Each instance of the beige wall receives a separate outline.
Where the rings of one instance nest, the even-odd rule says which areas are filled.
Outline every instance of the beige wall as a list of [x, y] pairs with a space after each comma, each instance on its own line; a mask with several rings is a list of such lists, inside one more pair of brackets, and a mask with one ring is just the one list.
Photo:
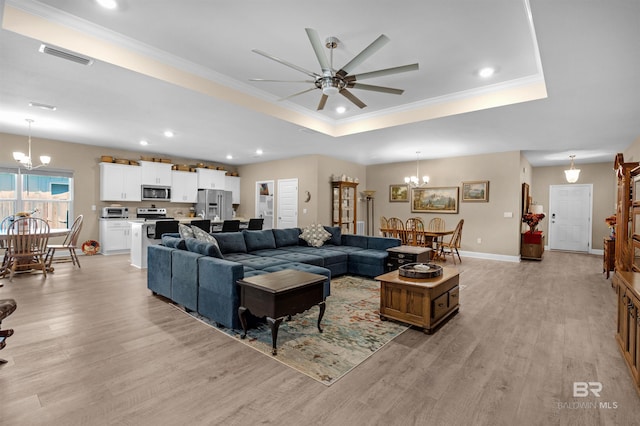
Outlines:
[[[615, 213], [616, 192], [615, 188], [616, 182], [612, 159], [611, 163], [581, 164], [577, 166], [581, 171], [577, 184], [593, 184], [592, 249], [603, 250], [603, 237], [609, 236], [609, 230], [603, 219]], [[533, 184], [530, 192], [534, 201], [544, 206], [544, 210], [547, 215], [538, 228], [548, 235], [549, 215], [548, 211], [549, 203], [549, 185], [571, 185], [566, 182], [564, 170], [568, 168], [568, 164], [562, 167], [541, 167], [533, 168]]]
[[640, 136], [623, 152], [624, 156], [624, 162], [640, 162]]
[[[461, 187], [463, 181], [489, 180], [489, 202], [459, 202], [459, 214], [446, 214], [412, 213], [410, 203], [389, 202], [389, 184], [402, 184], [404, 176], [415, 174], [415, 162], [392, 163], [367, 167], [367, 189], [376, 190], [375, 203], [375, 219], [377, 225], [380, 216], [397, 217], [405, 221], [410, 217], [421, 217], [425, 223], [435, 216], [439, 216], [445, 219], [447, 228], [453, 228], [460, 219], [465, 219], [461, 250], [512, 256], [519, 256], [520, 204], [521, 180], [521, 160], [519, 151], [504, 153], [420, 161], [420, 172], [430, 176], [429, 187]], [[510, 213], [513, 217], [505, 218], [505, 213]]]
[[[239, 214], [245, 217], [251, 217], [255, 216], [256, 181], [273, 180], [277, 195], [277, 183], [278, 179], [298, 178], [299, 197], [298, 202], [298, 226], [303, 227], [313, 223], [329, 224], [331, 220], [331, 175], [336, 174], [343, 174], [353, 177], [358, 177], [360, 182], [364, 182], [366, 175], [366, 167], [357, 164], [318, 155], [311, 155], [294, 158], [248, 165], [239, 167], [239, 173], [241, 177], [241, 199]], [[358, 202], [358, 218], [364, 217], [363, 202]], [[305, 191], [309, 191], [311, 198], [309, 202], [305, 202]], [[277, 218], [277, 205], [274, 205], [274, 214]]]

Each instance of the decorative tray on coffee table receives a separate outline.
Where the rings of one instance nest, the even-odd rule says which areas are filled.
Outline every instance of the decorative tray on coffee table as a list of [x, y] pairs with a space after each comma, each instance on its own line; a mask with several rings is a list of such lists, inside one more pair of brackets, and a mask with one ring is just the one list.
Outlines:
[[399, 267], [399, 275], [406, 278], [425, 279], [438, 277], [442, 275], [442, 266], [430, 263], [410, 263]]

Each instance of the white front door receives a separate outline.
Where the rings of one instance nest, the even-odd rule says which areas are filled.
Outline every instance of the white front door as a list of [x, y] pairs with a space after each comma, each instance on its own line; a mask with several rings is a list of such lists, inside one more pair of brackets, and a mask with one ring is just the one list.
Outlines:
[[277, 200], [277, 228], [280, 229], [298, 227], [297, 217], [298, 219], [298, 178], [292, 179], [282, 179], [278, 180]]
[[589, 252], [591, 237], [592, 193], [592, 184], [574, 185], [551, 185], [550, 190], [548, 222], [549, 226], [549, 249]]

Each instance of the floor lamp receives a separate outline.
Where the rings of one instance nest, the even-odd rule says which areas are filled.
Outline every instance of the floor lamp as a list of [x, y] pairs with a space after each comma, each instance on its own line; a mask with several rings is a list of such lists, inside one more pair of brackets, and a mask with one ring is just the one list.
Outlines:
[[367, 232], [366, 232], [368, 236], [374, 236], [375, 227], [374, 226], [374, 200], [375, 190], [367, 190], [363, 191], [365, 196], [366, 202], [366, 214]]

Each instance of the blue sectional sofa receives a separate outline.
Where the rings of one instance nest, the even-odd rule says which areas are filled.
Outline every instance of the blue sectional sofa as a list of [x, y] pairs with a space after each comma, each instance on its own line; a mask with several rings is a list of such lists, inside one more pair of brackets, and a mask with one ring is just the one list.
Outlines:
[[160, 245], [148, 246], [148, 288], [155, 294], [162, 295], [190, 311], [194, 311], [225, 327], [239, 329], [241, 325], [238, 318], [239, 296], [236, 281], [243, 278], [288, 269], [301, 270], [326, 276], [324, 296], [330, 296], [330, 278], [345, 274], [373, 277], [384, 273], [387, 255], [386, 249], [400, 245], [400, 239], [351, 235], [342, 235], [339, 227], [324, 227], [332, 236], [322, 247], [312, 247], [300, 238], [301, 228], [233, 232], [212, 234], [218, 244], [209, 243], [193, 238], [182, 239], [179, 234], [164, 234]]

